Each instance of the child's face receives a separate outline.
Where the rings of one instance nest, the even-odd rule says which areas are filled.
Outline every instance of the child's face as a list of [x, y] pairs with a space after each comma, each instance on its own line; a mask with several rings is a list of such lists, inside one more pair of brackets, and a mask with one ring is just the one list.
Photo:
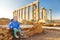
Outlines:
[[14, 17], [14, 21], [18, 21], [18, 18], [16, 17]]

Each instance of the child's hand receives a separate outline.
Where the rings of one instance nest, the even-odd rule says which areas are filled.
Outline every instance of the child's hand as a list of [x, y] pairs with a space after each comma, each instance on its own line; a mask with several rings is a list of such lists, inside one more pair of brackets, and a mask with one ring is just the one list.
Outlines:
[[11, 28], [6, 28], [9, 30]]

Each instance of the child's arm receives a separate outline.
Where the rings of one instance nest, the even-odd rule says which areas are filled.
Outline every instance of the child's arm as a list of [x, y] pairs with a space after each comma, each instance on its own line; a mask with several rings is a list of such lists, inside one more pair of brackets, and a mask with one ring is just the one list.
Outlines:
[[20, 29], [20, 23], [18, 23], [18, 29]]
[[8, 27], [8, 28], [12, 28], [12, 24], [13, 25], [11, 21]]

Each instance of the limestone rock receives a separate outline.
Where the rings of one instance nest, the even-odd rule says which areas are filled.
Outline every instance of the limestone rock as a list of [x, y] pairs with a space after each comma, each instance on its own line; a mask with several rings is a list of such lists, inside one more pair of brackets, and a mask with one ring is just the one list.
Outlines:
[[27, 36], [31, 36], [36, 34], [44, 32], [43, 31], [43, 29], [40, 24], [35, 24], [32, 28], [28, 29], [25, 33]]
[[12, 40], [13, 36], [13, 34], [10, 28], [10, 30], [9, 30], [5, 28], [0, 27], [0, 40]]

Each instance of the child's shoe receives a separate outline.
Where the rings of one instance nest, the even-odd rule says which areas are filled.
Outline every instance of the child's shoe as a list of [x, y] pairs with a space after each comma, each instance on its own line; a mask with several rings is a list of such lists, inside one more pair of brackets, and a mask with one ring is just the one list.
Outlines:
[[19, 38], [19, 36], [14, 36], [17, 38]]
[[22, 36], [24, 35], [20, 33], [21, 37]]

